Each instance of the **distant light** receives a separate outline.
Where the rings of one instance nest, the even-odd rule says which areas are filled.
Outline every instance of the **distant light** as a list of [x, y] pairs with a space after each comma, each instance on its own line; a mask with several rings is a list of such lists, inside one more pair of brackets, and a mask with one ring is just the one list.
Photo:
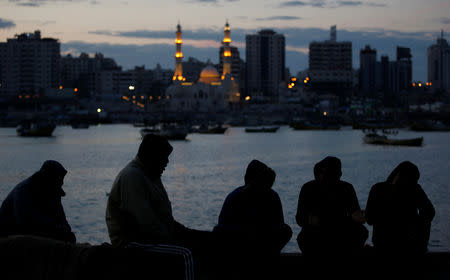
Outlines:
[[62, 90], [63, 88], [63, 86], [61, 84], [59, 87], [59, 90]]
[[325, 110], [323, 113], [324, 116], [327, 116], [327, 112]]
[[432, 83], [430, 81], [429, 85], [432, 86]]
[[74, 88], [74, 92], [78, 92], [78, 88]]
[[181, 81], [183, 80], [183, 77], [182, 76], [178, 76], [178, 80]]
[[129, 88], [129, 90], [134, 90], [135, 89], [134, 85], [130, 85]]
[[306, 80], [309, 81], [311, 79], [308, 77], [306, 77]]
[[252, 98], [250, 96], [246, 96], [245, 99], [247, 101], [248, 101]]
[[422, 87], [422, 83], [419, 83], [418, 86], [421, 87]]
[[100, 109], [99, 107], [97, 110], [98, 113], [101, 113], [102, 111], [101, 107]]
[[415, 81], [414, 83], [413, 81], [412, 86], [415, 87], [416, 85]]
[[309, 81], [305, 79], [304, 82], [305, 84]]
[[136, 99], [136, 96], [133, 95], [132, 98], [135, 99]]
[[142, 95], [141, 94], [141, 99], [144, 99], [146, 97]]
[[291, 78], [292, 79], [290, 80], [294, 82], [298, 80], [296, 79], [298, 78], [295, 77]]
[[236, 93], [236, 96], [239, 97], [240, 97], [240, 93]]

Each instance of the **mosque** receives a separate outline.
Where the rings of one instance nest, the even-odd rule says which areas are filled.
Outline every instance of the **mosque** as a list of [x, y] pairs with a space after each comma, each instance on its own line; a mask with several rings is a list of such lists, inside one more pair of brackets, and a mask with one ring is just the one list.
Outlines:
[[232, 74], [231, 69], [230, 27], [227, 21], [224, 28], [224, 38], [222, 42], [223, 48], [221, 55], [223, 59], [223, 72], [222, 77], [213, 65], [207, 65], [201, 72], [198, 81], [187, 81], [183, 74], [182, 64], [183, 54], [181, 49], [182, 45], [182, 33], [180, 24], [177, 25], [176, 37], [175, 42], [176, 46], [175, 61], [175, 69], [173, 77], [173, 84], [167, 88], [166, 92], [167, 100], [167, 110], [174, 112], [185, 112], [218, 113], [226, 111], [233, 103], [237, 103], [240, 99], [239, 86]]

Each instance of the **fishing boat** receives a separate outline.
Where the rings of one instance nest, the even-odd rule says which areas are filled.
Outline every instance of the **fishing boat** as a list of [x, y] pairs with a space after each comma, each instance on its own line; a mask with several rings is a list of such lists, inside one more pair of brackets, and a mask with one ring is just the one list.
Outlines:
[[407, 146], [422, 146], [423, 141], [423, 137], [412, 138], [406, 139], [395, 139], [389, 138], [385, 135], [380, 135], [376, 133], [370, 133], [365, 135], [363, 139], [366, 144], [385, 145]]
[[249, 133], [256, 133], [260, 132], [267, 133], [275, 133], [279, 128], [279, 126], [271, 126], [269, 127], [263, 126], [261, 127], [249, 127], [245, 128], [245, 131]]
[[45, 122], [24, 122], [20, 124], [19, 124], [16, 129], [17, 135], [23, 137], [50, 137], [56, 127], [56, 125], [51, 123]]
[[170, 125], [165, 125], [167, 124], [163, 125], [159, 128], [156, 127], [152, 128], [144, 128], [140, 130], [140, 133], [143, 138], [146, 134], [155, 134], [163, 137], [169, 140], [185, 140], [187, 136], [188, 132], [188, 128], [187, 130], [184, 126]]
[[224, 134], [227, 129], [227, 127], [220, 125], [201, 125], [201, 126], [193, 128], [192, 131], [197, 133], [204, 134]]

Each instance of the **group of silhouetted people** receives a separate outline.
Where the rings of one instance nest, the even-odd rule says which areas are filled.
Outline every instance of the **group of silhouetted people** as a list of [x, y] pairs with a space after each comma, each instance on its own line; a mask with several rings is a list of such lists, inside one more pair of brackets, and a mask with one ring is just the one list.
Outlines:
[[[161, 179], [173, 148], [165, 138], [149, 134], [144, 137], [135, 158], [118, 173], [108, 198], [105, 218], [112, 246], [121, 248], [138, 247], [193, 256], [195, 272], [206, 266], [213, 266], [227, 279], [270, 277], [282, 249], [292, 237], [292, 230], [285, 222], [280, 198], [272, 188], [276, 177], [275, 171], [259, 160], [253, 160], [248, 164], [244, 178], [244, 185], [235, 189], [226, 197], [219, 215], [218, 224], [210, 231], [191, 229], [176, 221], [173, 216], [171, 203]], [[434, 207], [418, 182], [420, 175], [417, 166], [408, 161], [401, 162], [384, 181], [372, 186], [365, 210], [361, 210], [355, 190], [351, 184], [342, 180], [341, 162], [338, 158], [328, 156], [314, 166], [314, 180], [305, 183], [301, 188], [298, 200], [296, 220], [301, 229], [297, 237], [298, 245], [305, 257], [318, 260], [328, 257], [339, 259], [360, 254], [370, 248], [379, 256], [421, 256], [427, 251], [431, 223], [435, 214]], [[35, 235], [67, 242], [75, 243], [76, 239], [66, 219], [61, 202], [63, 181], [67, 171], [59, 162], [49, 160], [44, 162], [40, 170], [16, 186], [4, 200], [0, 209], [0, 235]], [[365, 222], [373, 227], [372, 241], [373, 247], [366, 244], [369, 234]]]

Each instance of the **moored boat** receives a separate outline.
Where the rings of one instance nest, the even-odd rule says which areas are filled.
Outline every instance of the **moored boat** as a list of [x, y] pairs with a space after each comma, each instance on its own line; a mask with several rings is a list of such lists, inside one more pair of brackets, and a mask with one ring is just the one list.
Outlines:
[[365, 135], [363, 139], [366, 144], [385, 145], [407, 146], [422, 146], [423, 141], [423, 137], [412, 138], [406, 139], [391, 139], [384, 135], [380, 135], [376, 133], [370, 133]]
[[18, 136], [27, 137], [48, 137], [52, 136], [52, 134], [56, 126], [55, 124], [42, 122], [27, 122], [21, 124], [17, 126], [16, 131]]
[[267, 133], [275, 133], [279, 128], [279, 126], [273, 126], [265, 127], [267, 126], [264, 126], [260, 127], [249, 127], [245, 128], [245, 131], [249, 133], [256, 133], [260, 132]]
[[227, 127], [220, 125], [211, 125], [209, 126], [203, 125], [199, 127], [192, 130], [194, 132], [202, 134], [224, 134], [227, 129]]
[[188, 131], [185, 127], [181, 126], [169, 125], [164, 125], [160, 127], [162, 128], [144, 128], [140, 130], [140, 133], [143, 138], [146, 134], [155, 134], [164, 137], [169, 140], [185, 140], [187, 136], [188, 132]]

